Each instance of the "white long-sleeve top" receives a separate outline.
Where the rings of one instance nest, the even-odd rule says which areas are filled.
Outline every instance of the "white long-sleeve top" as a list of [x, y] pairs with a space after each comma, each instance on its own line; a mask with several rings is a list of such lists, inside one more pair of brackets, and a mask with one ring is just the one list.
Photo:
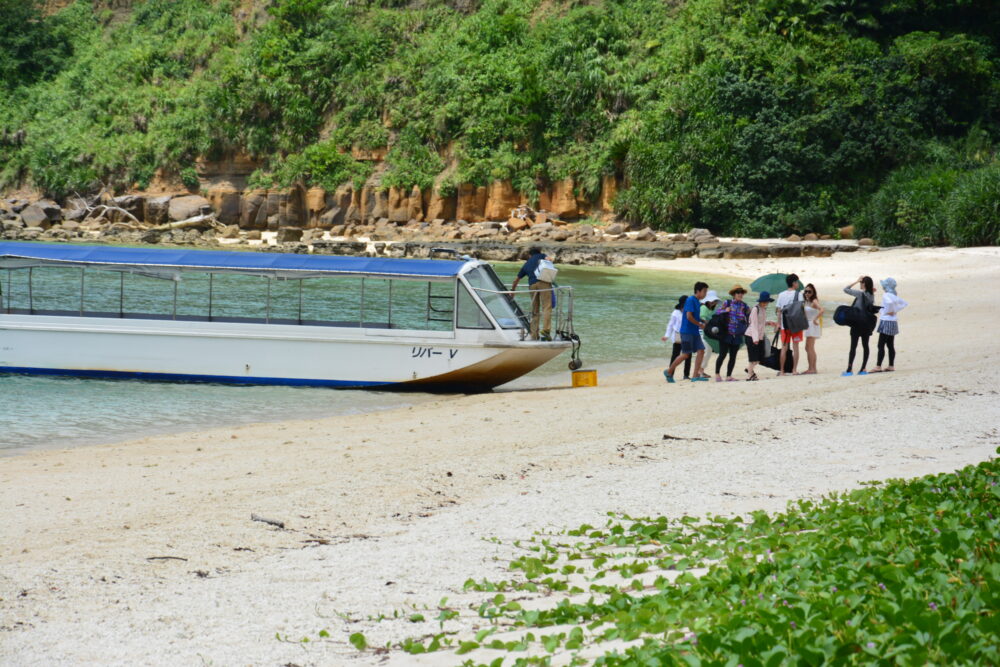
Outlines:
[[669, 342], [674, 343], [680, 342], [679, 334], [681, 325], [683, 320], [683, 311], [675, 309], [671, 313], [664, 336]]
[[880, 312], [881, 319], [884, 321], [897, 321], [897, 313], [909, 305], [908, 303], [897, 295], [888, 292], [883, 294], [882, 303], [882, 308]]

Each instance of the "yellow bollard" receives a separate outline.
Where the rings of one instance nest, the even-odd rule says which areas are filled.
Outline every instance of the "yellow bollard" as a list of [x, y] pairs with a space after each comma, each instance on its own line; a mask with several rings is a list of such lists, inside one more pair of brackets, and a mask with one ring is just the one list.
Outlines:
[[597, 386], [597, 371], [593, 369], [587, 369], [585, 370], [578, 370], [572, 371], [572, 387], [590, 387]]

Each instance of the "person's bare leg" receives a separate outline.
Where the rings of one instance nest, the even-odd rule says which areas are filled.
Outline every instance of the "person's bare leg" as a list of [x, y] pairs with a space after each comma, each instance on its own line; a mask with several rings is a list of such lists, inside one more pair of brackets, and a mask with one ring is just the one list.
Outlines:
[[799, 363], [800, 357], [800, 352], [799, 341], [795, 341], [793, 344], [793, 374], [796, 375], [798, 374], [797, 369]]
[[806, 351], [808, 362], [808, 368], [805, 374], [813, 374], [817, 373], [817, 367], [816, 365], [817, 357], [815, 349], [815, 345], [816, 339], [811, 337], [806, 339]]
[[691, 377], [708, 377], [704, 369], [705, 360], [704, 359], [705, 351], [703, 349], [698, 351], [694, 357], [695, 361], [694, 366], [694, 372]]
[[670, 365], [667, 371], [668, 375], [672, 377], [676, 368], [686, 360], [690, 357], [690, 353], [683, 353], [678, 355]]
[[783, 347], [781, 348], [779, 356], [779, 363], [778, 376], [782, 376], [785, 375], [784, 370], [785, 366], [785, 362], [788, 348], [788, 343], [785, 343]]

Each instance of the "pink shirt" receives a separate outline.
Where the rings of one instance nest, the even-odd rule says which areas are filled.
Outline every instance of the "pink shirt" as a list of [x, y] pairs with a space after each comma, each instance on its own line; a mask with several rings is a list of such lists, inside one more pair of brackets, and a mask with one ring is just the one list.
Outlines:
[[764, 337], [764, 333], [766, 321], [766, 307], [762, 309], [758, 306], [754, 306], [751, 310], [750, 314], [748, 327], [745, 333], [750, 336], [754, 343], [760, 342]]

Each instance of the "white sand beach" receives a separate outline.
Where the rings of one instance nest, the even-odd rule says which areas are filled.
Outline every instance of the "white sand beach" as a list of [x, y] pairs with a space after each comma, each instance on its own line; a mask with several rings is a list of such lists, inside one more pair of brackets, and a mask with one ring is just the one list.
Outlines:
[[[599, 375], [599, 387], [570, 389], [568, 370], [561, 387], [441, 398], [424, 404], [380, 413], [222, 429], [65, 450], [42, 451], [0, 460], [0, 665], [269, 665], [412, 664], [411, 655], [359, 653], [346, 641], [351, 632], [363, 632], [373, 646], [438, 629], [438, 623], [404, 624], [371, 620], [379, 613], [474, 599], [460, 591], [466, 579], [507, 578], [513, 539], [605, 520], [608, 511], [638, 515], [734, 514], [756, 509], [781, 510], [789, 500], [855, 487], [864, 481], [952, 470], [991, 458], [1000, 444], [1000, 315], [991, 291], [1000, 281], [1000, 248], [841, 252], [831, 258], [641, 261], [641, 268], [737, 275], [749, 281], [767, 272], [794, 272], [817, 286], [822, 301], [851, 302], [840, 290], [859, 276], [894, 277], [910, 307], [901, 313], [895, 372], [842, 379], [848, 349], [848, 330], [833, 325], [830, 312], [818, 348], [820, 375], [778, 378], [768, 369], [758, 383], [664, 383], [662, 365], [624, 375]], [[459, 664], [462, 658], [444, 652], [420, 664]], [[285, 530], [251, 519], [251, 513], [285, 522]], [[450, 627], [471, 627], [476, 615], [471, 611]], [[649, 332], [650, 346], [661, 346], [659, 330]]]

